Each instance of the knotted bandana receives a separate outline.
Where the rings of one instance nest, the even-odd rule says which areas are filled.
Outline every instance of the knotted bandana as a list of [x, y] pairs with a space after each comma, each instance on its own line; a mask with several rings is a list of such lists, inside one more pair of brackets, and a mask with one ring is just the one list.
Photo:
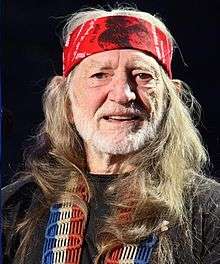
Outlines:
[[67, 41], [66, 41], [63, 53], [63, 73], [66, 78], [71, 71], [71, 70], [85, 58], [93, 54], [100, 52], [117, 49], [134, 49], [139, 50], [155, 58], [163, 67], [171, 79], [172, 77], [171, 68], [171, 64], [173, 49], [172, 42], [169, 36], [159, 29], [159, 28], [147, 21], [136, 17], [128, 16], [108, 16], [95, 19], [91, 19], [77, 27], [68, 37]]

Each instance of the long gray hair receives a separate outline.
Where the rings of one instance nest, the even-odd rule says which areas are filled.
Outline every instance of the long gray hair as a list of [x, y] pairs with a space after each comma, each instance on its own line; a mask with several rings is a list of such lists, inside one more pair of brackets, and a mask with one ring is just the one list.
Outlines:
[[[139, 152], [134, 155], [129, 161], [135, 165], [136, 169], [130, 173], [117, 178], [108, 189], [109, 202], [111, 210], [102, 229], [102, 238], [98, 241], [99, 253], [98, 258], [116, 246], [125, 243], [136, 243], [150, 234], [157, 231], [162, 221], [166, 220], [170, 222], [170, 226], [179, 225], [186, 235], [187, 242], [191, 243], [190, 228], [188, 224], [190, 220], [185, 205], [185, 197], [203, 177], [203, 171], [208, 159], [206, 151], [202, 145], [200, 135], [193, 122], [192, 117], [193, 109], [199, 112], [199, 106], [186, 86], [176, 89], [177, 82], [171, 81], [161, 66], [165, 88], [166, 104], [165, 113], [157, 136]], [[45, 119], [36, 137], [36, 143], [34, 148], [28, 149], [26, 157], [26, 174], [32, 176], [44, 194], [45, 200], [45, 207], [28, 214], [17, 229], [25, 232], [24, 239], [20, 247], [21, 254], [25, 254], [36, 223], [52, 203], [60, 199], [64, 190], [74, 190], [80, 182], [84, 181], [89, 195], [93, 195], [91, 188], [86, 177], [87, 163], [83, 143], [74, 125], [70, 124], [68, 118], [68, 108], [70, 103], [68, 95], [68, 83], [67, 78], [56, 76], [47, 85], [43, 100]], [[70, 32], [80, 24], [90, 19], [104, 16], [123, 15], [134, 16], [145, 19], [158, 27], [172, 39], [171, 35], [163, 23], [157, 18], [145, 12], [123, 8], [108, 11], [97, 9], [89, 9], [76, 13], [69, 18], [64, 30], [64, 42]], [[173, 263], [172, 242], [167, 233], [162, 233], [160, 239], [158, 248], [154, 258], [154, 263]], [[127, 222], [120, 220], [120, 215], [126, 209], [132, 217]]]

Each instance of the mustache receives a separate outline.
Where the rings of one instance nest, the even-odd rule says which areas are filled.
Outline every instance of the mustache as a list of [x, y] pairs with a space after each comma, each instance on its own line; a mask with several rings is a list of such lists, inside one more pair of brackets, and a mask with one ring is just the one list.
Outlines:
[[128, 116], [132, 115], [140, 117], [145, 117], [147, 116], [147, 112], [144, 107], [143, 107], [136, 103], [133, 102], [126, 106], [124, 105], [118, 105], [120, 104], [114, 105], [109, 105], [102, 108], [97, 112], [97, 118], [99, 119], [105, 116], [116, 115], [128, 115]]

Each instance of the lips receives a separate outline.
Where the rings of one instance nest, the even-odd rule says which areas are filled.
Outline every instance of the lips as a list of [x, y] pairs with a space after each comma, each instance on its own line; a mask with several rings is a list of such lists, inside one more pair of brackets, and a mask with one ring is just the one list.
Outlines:
[[107, 116], [103, 116], [104, 119], [110, 121], [131, 121], [140, 119], [140, 116], [134, 115], [111, 115]]

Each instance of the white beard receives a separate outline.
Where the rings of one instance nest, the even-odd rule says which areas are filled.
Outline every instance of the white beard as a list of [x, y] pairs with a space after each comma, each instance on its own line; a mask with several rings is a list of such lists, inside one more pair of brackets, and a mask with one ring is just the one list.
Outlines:
[[142, 127], [135, 132], [130, 130], [127, 131], [127, 135], [122, 139], [118, 139], [118, 134], [104, 135], [100, 130], [94, 129], [90, 123], [82, 118], [82, 114], [77, 113], [75, 117], [75, 121], [76, 128], [81, 137], [82, 137], [83, 141], [92, 144], [97, 150], [101, 152], [115, 155], [119, 154], [120, 155], [126, 154], [134, 152], [143, 148], [146, 143], [147, 142], [155, 138], [157, 131], [162, 119], [162, 113], [159, 113], [158, 116], [151, 121], [145, 120]]

